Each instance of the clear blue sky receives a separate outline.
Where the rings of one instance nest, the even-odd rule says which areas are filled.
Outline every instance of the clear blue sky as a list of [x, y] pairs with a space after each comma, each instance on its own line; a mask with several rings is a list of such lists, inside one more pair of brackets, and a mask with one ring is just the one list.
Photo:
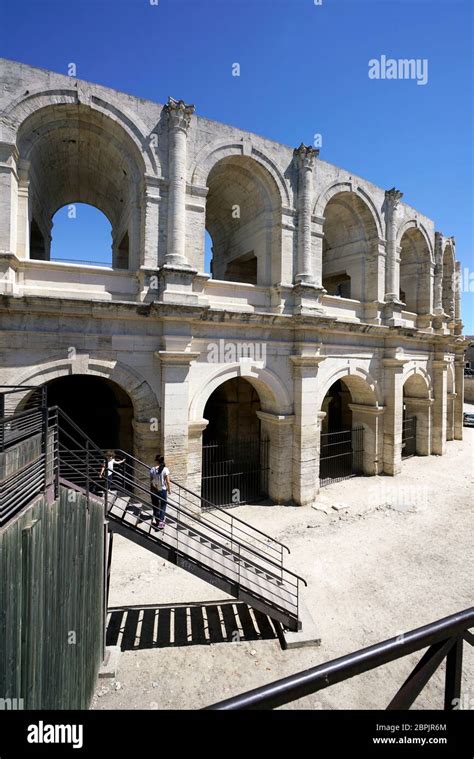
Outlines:
[[[315, 132], [323, 135], [321, 158], [348, 169], [385, 188], [396, 186], [404, 192], [404, 200], [435, 221], [437, 230], [456, 237], [458, 258], [473, 272], [473, 0], [322, 0], [320, 7], [311, 0], [159, 0], [156, 6], [148, 0], [21, 0], [0, 0], [0, 55], [66, 74], [69, 62], [76, 63], [78, 77], [160, 102], [170, 95], [194, 103], [198, 115], [225, 122], [287, 144], [312, 143]], [[384, 54], [388, 57], [428, 59], [428, 83], [422, 87], [412, 80], [370, 80], [367, 62]], [[474, 334], [474, 292], [463, 294], [463, 313], [467, 333]], [[56, 246], [69, 246], [65, 237], [71, 226], [55, 219]], [[90, 220], [80, 251], [93, 250], [92, 240], [99, 228]], [[240, 63], [241, 77], [232, 77], [232, 63]], [[110, 243], [110, 231], [106, 227], [102, 238], [107, 249]]]

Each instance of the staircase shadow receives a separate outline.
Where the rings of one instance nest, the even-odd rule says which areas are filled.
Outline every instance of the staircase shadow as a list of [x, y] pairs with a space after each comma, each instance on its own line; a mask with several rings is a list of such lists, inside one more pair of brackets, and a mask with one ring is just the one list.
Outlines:
[[120, 646], [122, 651], [185, 646], [278, 639], [282, 643], [282, 629], [280, 623], [241, 602], [209, 602], [200, 604], [160, 605], [115, 607], [108, 610], [106, 637], [106, 646]]

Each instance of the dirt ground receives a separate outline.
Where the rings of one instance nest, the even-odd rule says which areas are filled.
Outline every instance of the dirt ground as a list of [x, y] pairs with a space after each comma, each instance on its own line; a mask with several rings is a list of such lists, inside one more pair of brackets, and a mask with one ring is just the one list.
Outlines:
[[[140, 636], [144, 628], [142, 606], [202, 604], [208, 609], [229, 598], [220, 591], [119, 536], [115, 536], [109, 607], [131, 607], [138, 624], [136, 633], [121, 622], [117, 642], [123, 646], [115, 679], [100, 679], [91, 709], [196, 709], [389, 638], [472, 606], [473, 588], [473, 537], [472, 498], [474, 429], [464, 428], [464, 441], [449, 441], [445, 457], [416, 457], [403, 461], [403, 473], [397, 477], [355, 478], [323, 488], [316, 507], [246, 506], [232, 512], [290, 546], [287, 566], [308, 580], [303, 597], [315, 620], [322, 641], [321, 646], [283, 650], [278, 639], [255, 634], [217, 643], [196, 641], [193, 635], [159, 643], [159, 635]], [[295, 709], [384, 709], [422, 655], [415, 654], [286, 706]], [[414, 704], [416, 709], [443, 708], [444, 663]], [[474, 708], [474, 647], [464, 646], [462, 708]]]

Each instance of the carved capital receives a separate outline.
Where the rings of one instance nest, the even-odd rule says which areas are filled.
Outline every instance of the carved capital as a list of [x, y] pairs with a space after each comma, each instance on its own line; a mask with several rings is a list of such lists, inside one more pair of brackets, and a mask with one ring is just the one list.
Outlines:
[[171, 128], [181, 130], [187, 133], [190, 124], [191, 118], [195, 110], [194, 105], [188, 105], [182, 100], [176, 100], [169, 96], [168, 102], [165, 106], [166, 112], [168, 113], [169, 125]]
[[319, 149], [316, 149], [311, 146], [307, 146], [302, 143], [299, 147], [294, 149], [294, 153], [293, 154], [297, 162], [300, 169], [306, 169], [313, 170], [315, 158], [319, 155]]
[[402, 192], [394, 187], [385, 191], [385, 200], [386, 210], [390, 213], [395, 212], [398, 207], [400, 201], [403, 196]]

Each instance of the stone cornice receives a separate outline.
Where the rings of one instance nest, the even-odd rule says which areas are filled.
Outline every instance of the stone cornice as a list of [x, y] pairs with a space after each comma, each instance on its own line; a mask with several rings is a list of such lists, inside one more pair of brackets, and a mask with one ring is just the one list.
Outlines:
[[366, 413], [372, 415], [382, 415], [385, 411], [386, 406], [373, 406], [362, 404], [352, 403], [347, 404], [351, 410], [361, 413]]
[[160, 350], [154, 352], [154, 355], [160, 359], [162, 363], [174, 365], [186, 365], [199, 358], [200, 354], [199, 352], [193, 352], [171, 351]]
[[435, 399], [430, 398], [403, 397], [403, 401], [405, 405], [409, 405], [426, 407], [430, 407], [435, 403]]

